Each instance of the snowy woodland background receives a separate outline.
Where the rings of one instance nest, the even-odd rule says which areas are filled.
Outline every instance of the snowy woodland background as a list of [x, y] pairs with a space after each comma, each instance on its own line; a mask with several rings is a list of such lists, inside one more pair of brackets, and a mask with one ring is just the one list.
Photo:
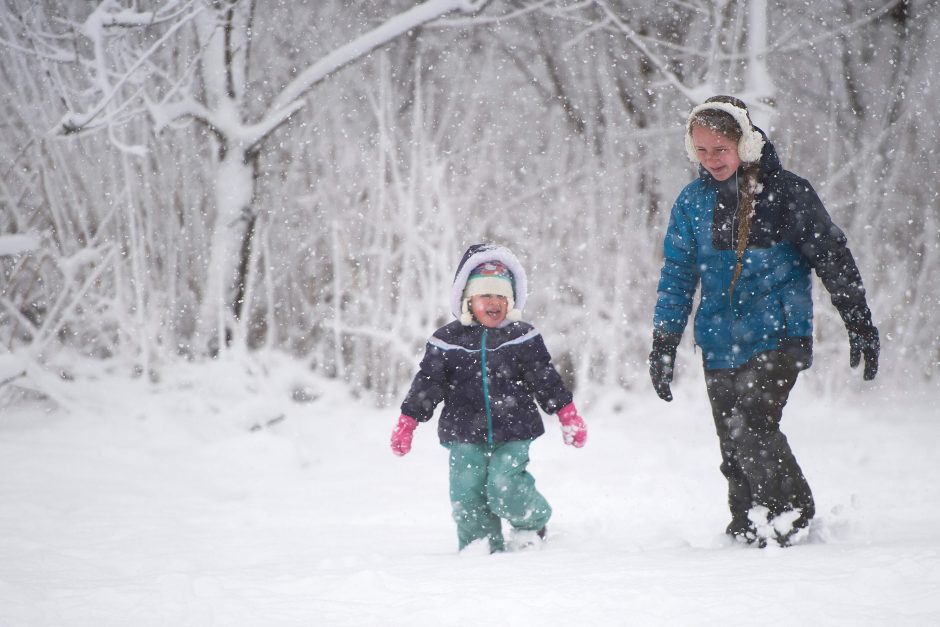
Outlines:
[[[812, 2], [704, 0], [442, 0], [310, 1], [201, 0], [4, 0], [0, 12], [0, 123], [0, 343], [16, 362], [5, 374], [31, 374], [2, 392], [42, 387], [41, 378], [68, 354], [105, 360], [155, 381], [178, 360], [271, 349], [287, 352], [380, 405], [397, 403], [430, 331], [450, 319], [446, 295], [458, 257], [468, 244], [489, 239], [511, 247], [530, 268], [529, 318], [545, 333], [556, 360], [573, 383], [646, 390], [645, 362], [664, 230], [672, 200], [695, 173], [682, 148], [682, 123], [690, 107], [716, 92], [738, 94], [776, 144], [785, 166], [811, 180], [856, 253], [883, 341], [883, 370], [915, 385], [938, 385], [940, 270], [940, 108], [940, 4], [935, 0]], [[846, 334], [823, 289], [817, 288], [817, 363], [846, 359]], [[815, 368], [817, 386], [842, 386], [847, 373]]]
[[[348, 625], [461, 626], [485, 621], [521, 625], [940, 625], [940, 471], [936, 451], [940, 378], [940, 0], [267, 0], [0, 0], [0, 496], [0, 627]], [[805, 545], [760, 551], [728, 543], [725, 484], [699, 360], [688, 332], [680, 348], [674, 402], [662, 403], [649, 384], [646, 362], [663, 236], [674, 196], [696, 173], [683, 152], [682, 126], [691, 107], [717, 92], [739, 95], [775, 143], [785, 166], [810, 180], [850, 239], [882, 338], [881, 371], [873, 383], [848, 368], [847, 333], [817, 280], [815, 360], [790, 397], [783, 425], [816, 497], [817, 514]], [[541, 330], [590, 427], [585, 449], [564, 447], [553, 416], [532, 447], [532, 471], [555, 510], [545, 547], [502, 554], [458, 553], [447, 495], [447, 457], [431, 425], [418, 428], [412, 453], [395, 458], [387, 445], [399, 402], [433, 328], [450, 320], [448, 297], [453, 271], [466, 245], [488, 240], [507, 245], [526, 263], [531, 291], [525, 317]]]

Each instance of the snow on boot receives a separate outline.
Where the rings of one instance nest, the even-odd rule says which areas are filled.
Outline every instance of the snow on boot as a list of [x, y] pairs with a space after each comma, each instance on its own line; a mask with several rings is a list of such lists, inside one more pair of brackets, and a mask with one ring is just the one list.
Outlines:
[[458, 551], [461, 557], [477, 557], [488, 556], [494, 553], [502, 552], [502, 548], [497, 547], [487, 538], [480, 538], [470, 543]]
[[788, 547], [801, 542], [808, 536], [809, 532], [808, 528], [809, 522], [802, 516], [801, 509], [797, 509], [786, 511], [773, 518], [770, 523], [774, 530], [778, 545], [782, 547]]
[[544, 541], [548, 528], [544, 527], [538, 530], [528, 530], [512, 528], [510, 537], [507, 546], [507, 550], [512, 551], [520, 551], [539, 547]]
[[768, 540], [776, 540], [776, 533], [770, 522], [770, 512], [768, 508], [764, 506], [754, 506], [748, 512], [748, 518], [752, 526], [755, 537], [754, 541], [759, 548], [764, 548], [768, 545]]
[[809, 521], [804, 518], [799, 508], [783, 512], [773, 517], [767, 507], [754, 505], [748, 513], [748, 517], [752, 524], [757, 538], [758, 547], [765, 548], [771, 541], [780, 547], [785, 548], [802, 541], [808, 536], [808, 528]]
[[734, 517], [725, 529], [725, 534], [729, 536], [736, 542], [750, 545], [756, 542], [758, 538], [753, 526], [747, 518]]

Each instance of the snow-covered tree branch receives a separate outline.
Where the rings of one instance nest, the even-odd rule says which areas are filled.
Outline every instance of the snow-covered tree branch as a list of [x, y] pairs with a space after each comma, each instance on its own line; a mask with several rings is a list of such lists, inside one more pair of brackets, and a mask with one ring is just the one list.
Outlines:
[[[555, 342], [549, 347], [569, 378], [582, 385], [646, 386], [645, 361], [662, 234], [672, 198], [695, 171], [681, 153], [682, 122], [692, 104], [717, 92], [742, 95], [790, 169], [809, 178], [852, 243], [887, 347], [885, 357], [916, 376], [936, 377], [939, 354], [933, 294], [940, 292], [938, 176], [937, 107], [939, 0], [793, 4], [780, 1], [634, 0], [463, 0], [300, 0], [290, 3], [207, 0], [7, 0], [0, 19], [0, 81], [15, 86], [4, 99], [0, 204], [0, 343], [9, 351], [72, 349], [154, 371], [180, 354], [196, 359], [208, 352], [263, 347], [285, 350], [383, 402], [395, 398], [431, 328], [447, 319], [446, 294], [456, 256], [467, 244], [492, 239], [511, 247], [532, 266], [532, 293], [526, 315]], [[823, 303], [816, 319], [818, 360], [844, 361], [844, 330]]]

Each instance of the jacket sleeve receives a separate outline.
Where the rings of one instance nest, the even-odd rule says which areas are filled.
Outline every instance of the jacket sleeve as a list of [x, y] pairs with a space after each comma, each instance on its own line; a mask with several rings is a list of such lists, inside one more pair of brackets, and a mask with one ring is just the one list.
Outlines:
[[784, 233], [785, 238], [800, 251], [813, 268], [830, 295], [832, 304], [836, 307], [846, 326], [851, 329], [865, 329], [872, 325], [871, 313], [866, 300], [866, 293], [857, 264], [848, 246], [845, 234], [832, 220], [819, 197], [808, 181], [795, 176], [789, 183], [789, 194]]
[[564, 383], [559, 373], [551, 361], [550, 355], [544, 343], [542, 336], [539, 334], [527, 341], [524, 345], [524, 361], [523, 378], [526, 386], [534, 396], [539, 406], [548, 414], [554, 414], [573, 401], [573, 396]]
[[443, 350], [429, 343], [428, 344], [418, 372], [413, 379], [409, 390], [401, 406], [401, 413], [410, 416], [419, 422], [426, 422], [432, 418], [435, 408], [445, 397], [447, 382], [444, 354]]
[[683, 191], [673, 206], [663, 246], [664, 260], [658, 285], [658, 297], [654, 312], [653, 323], [654, 331], [682, 335], [692, 309], [694, 295], [699, 279], [696, 261], [696, 252], [697, 246], [690, 216], [685, 211], [687, 192]]

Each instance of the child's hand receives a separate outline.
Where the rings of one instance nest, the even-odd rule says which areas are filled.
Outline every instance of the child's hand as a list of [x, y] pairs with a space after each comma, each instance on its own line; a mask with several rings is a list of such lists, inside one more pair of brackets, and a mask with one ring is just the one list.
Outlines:
[[559, 420], [562, 426], [562, 432], [565, 443], [580, 448], [584, 446], [587, 435], [587, 428], [583, 418], [579, 415], [573, 402], [567, 405], [558, 412]]
[[392, 451], [395, 455], [402, 456], [408, 453], [411, 449], [413, 437], [413, 433], [418, 424], [416, 420], [409, 416], [401, 413], [397, 425], [391, 434], [391, 445]]

